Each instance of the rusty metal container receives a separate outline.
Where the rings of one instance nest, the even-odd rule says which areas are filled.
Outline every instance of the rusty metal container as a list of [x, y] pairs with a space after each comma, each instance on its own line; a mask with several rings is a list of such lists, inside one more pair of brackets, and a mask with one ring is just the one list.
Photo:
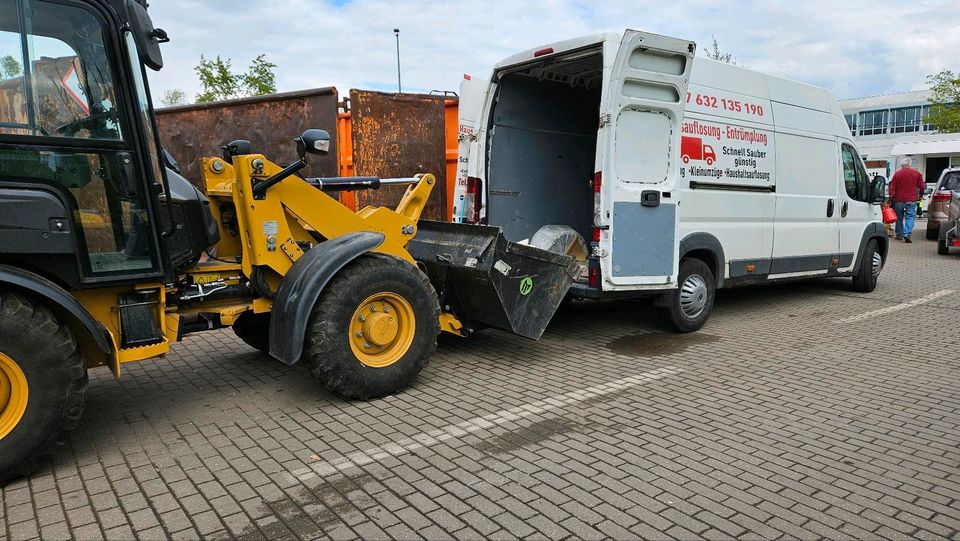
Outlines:
[[304, 175], [321, 177], [336, 176], [338, 171], [336, 141], [338, 95], [335, 87], [322, 88], [208, 103], [157, 109], [156, 114], [161, 142], [179, 163], [185, 177], [202, 189], [199, 158], [212, 155], [220, 155], [222, 146], [233, 140], [244, 139], [251, 141], [253, 151], [266, 155], [270, 160], [284, 165], [297, 159], [294, 138], [308, 128], [324, 129], [331, 133], [331, 149], [327, 156], [311, 156]]
[[[352, 89], [350, 93], [350, 135], [352, 142], [351, 160], [354, 174], [360, 176], [405, 177], [420, 173], [431, 172], [437, 177], [438, 182], [422, 215], [425, 220], [447, 220], [445, 97], [432, 95], [386, 93]], [[368, 190], [355, 193], [357, 209], [372, 205], [393, 207], [398, 203], [404, 191], [403, 187], [386, 187], [379, 190]]]

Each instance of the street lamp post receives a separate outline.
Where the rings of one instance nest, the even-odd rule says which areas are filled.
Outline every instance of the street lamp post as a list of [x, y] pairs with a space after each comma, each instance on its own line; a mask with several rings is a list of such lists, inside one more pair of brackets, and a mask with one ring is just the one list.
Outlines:
[[393, 29], [396, 39], [397, 61], [398, 93], [402, 93], [401, 78], [400, 56], [399, 39], [399, 28], [395, 28]]

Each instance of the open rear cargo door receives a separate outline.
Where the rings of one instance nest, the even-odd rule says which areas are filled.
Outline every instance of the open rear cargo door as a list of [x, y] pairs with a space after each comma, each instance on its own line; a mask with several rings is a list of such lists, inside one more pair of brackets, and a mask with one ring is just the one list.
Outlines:
[[[353, 89], [350, 93], [351, 135], [353, 144], [352, 155], [356, 176], [410, 177], [418, 173], [433, 173], [438, 181], [422, 214], [422, 219], [447, 220], [446, 199], [445, 98], [441, 96], [373, 92]], [[368, 206], [396, 207], [405, 191], [406, 186], [357, 191], [355, 196], [358, 209]]]
[[677, 235], [677, 204], [679, 200], [679, 152], [683, 112], [690, 72], [696, 47], [694, 42], [631, 30], [627, 30], [622, 38], [602, 106], [601, 137], [606, 150], [601, 163], [602, 181], [611, 197], [608, 223], [611, 227], [601, 235], [601, 271], [605, 290], [632, 289], [643, 286], [676, 287], [679, 247]]

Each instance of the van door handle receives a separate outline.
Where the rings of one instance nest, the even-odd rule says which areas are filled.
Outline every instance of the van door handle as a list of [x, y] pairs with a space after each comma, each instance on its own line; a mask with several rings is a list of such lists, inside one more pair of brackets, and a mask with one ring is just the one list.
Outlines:
[[827, 207], [826, 216], [829, 218], [833, 216], [835, 208], [835, 203], [833, 198], [827, 200]]
[[846, 217], [846, 216], [848, 212], [848, 202], [844, 200], [841, 206], [841, 217]]

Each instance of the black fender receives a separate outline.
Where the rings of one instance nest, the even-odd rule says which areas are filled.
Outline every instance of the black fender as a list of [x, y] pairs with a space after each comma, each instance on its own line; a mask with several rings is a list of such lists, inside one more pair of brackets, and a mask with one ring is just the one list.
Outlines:
[[385, 239], [384, 233], [364, 231], [344, 235], [315, 245], [296, 261], [282, 279], [274, 300], [269, 329], [270, 342], [269, 347], [272, 356], [289, 365], [296, 364], [302, 353], [309, 317], [322, 291], [337, 272], [358, 257], [373, 250], [382, 244]]
[[73, 318], [89, 335], [98, 348], [109, 356], [113, 354], [113, 345], [107, 329], [90, 314], [69, 292], [53, 282], [37, 274], [18, 268], [0, 264], [0, 284], [9, 285], [22, 290], [27, 291], [43, 299], [46, 307], [50, 309], [59, 316], [65, 316]]
[[886, 262], [889, 246], [889, 239], [884, 224], [877, 222], [871, 222], [865, 229], [862, 235], [853, 271], [853, 275], [858, 272], [862, 263], [866, 246], [870, 239], [877, 239], [880, 250], [882, 259]]
[[721, 288], [725, 279], [726, 263], [724, 251], [720, 242], [716, 237], [709, 233], [703, 232], [697, 232], [686, 235], [680, 242], [680, 249], [679, 258], [682, 259], [686, 253], [696, 250], [704, 250], [713, 255], [716, 271], [716, 287]]

